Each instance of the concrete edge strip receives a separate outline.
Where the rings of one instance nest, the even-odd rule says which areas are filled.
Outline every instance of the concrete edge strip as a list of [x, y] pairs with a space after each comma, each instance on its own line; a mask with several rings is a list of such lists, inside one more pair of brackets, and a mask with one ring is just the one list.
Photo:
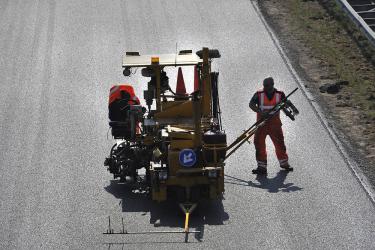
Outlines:
[[368, 25], [364, 20], [353, 8], [346, 0], [335, 0], [348, 15], [352, 20], [359, 28], [370, 41], [375, 47], [375, 33]]
[[339, 152], [342, 156], [347, 165], [350, 169], [352, 173], [356, 178], [368, 196], [374, 206], [375, 204], [375, 194], [374, 190], [369, 182], [367, 178], [363, 173], [356, 162], [352, 160], [342, 143], [338, 138], [334, 130], [330, 125], [320, 106], [315, 102], [312, 94], [305, 87], [297, 72], [294, 69], [289, 59], [283, 50], [281, 45], [275, 34], [263, 16], [258, 6], [257, 1], [259, 0], [249, 0], [254, 9], [265, 27], [283, 60], [292, 76], [302, 91], [303, 95], [307, 98], [309, 103], [312, 107], [317, 116], [324, 128], [328, 131], [329, 135], [335, 144]]

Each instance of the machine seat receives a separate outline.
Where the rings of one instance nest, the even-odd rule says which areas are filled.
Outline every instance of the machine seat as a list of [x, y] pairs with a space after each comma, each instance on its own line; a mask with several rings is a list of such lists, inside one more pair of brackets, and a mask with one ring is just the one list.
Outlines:
[[131, 134], [129, 122], [119, 121], [111, 121], [110, 120], [109, 125], [111, 128], [112, 132], [112, 136], [116, 139], [125, 139], [130, 138]]

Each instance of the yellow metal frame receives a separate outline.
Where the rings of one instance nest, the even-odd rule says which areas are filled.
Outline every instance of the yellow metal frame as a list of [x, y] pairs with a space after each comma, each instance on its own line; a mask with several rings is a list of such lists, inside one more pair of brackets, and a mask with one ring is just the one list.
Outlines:
[[[173, 64], [172, 55], [163, 55], [141, 56], [135, 52], [124, 57], [123, 64], [124, 67], [148, 67], [152, 70], [156, 79], [156, 109], [153, 115], [154, 120], [161, 126], [165, 126], [169, 125], [175, 127], [170, 129], [168, 139], [170, 143], [170, 147], [167, 153], [168, 155], [169, 177], [165, 182], [161, 181], [157, 186], [153, 187], [152, 194], [153, 199], [159, 201], [165, 200], [167, 195], [167, 187], [174, 186], [180, 186], [189, 188], [198, 185], [208, 185], [212, 191], [212, 198], [218, 198], [224, 190], [224, 164], [221, 162], [217, 162], [217, 150], [220, 150], [227, 145], [210, 145], [210, 147], [203, 145], [202, 138], [203, 133], [210, 127], [212, 120], [212, 98], [211, 94], [212, 90], [211, 77], [211, 61], [209, 57], [209, 48], [203, 48], [202, 53], [202, 60], [194, 54], [185, 55], [181, 54], [175, 55], [175, 63]], [[181, 98], [177, 96], [173, 98], [167, 98], [161, 91], [161, 73], [165, 66], [177, 66], [179, 65], [193, 65], [197, 66], [199, 81], [199, 91], [192, 96]], [[201, 148], [214, 151], [214, 163], [209, 165], [203, 160], [198, 161], [200, 165], [192, 170], [183, 168], [179, 162], [179, 152], [186, 148]], [[219, 170], [221, 176], [216, 179], [209, 179], [206, 172], [209, 168], [214, 168]], [[154, 170], [150, 168], [151, 176]]]

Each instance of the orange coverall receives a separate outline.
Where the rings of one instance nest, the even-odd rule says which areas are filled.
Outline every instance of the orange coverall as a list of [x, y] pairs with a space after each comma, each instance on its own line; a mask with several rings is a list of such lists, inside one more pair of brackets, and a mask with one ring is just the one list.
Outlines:
[[[280, 164], [280, 166], [288, 166], [288, 156], [286, 150], [282, 128], [282, 124], [280, 118], [280, 112], [279, 112], [269, 120], [261, 127], [256, 131], [254, 138], [254, 142], [256, 150], [256, 158], [258, 166], [259, 167], [267, 168], [267, 155], [265, 139], [269, 135], [275, 147], [276, 154]], [[275, 91], [271, 99], [268, 98], [266, 93], [262, 90], [258, 91], [255, 95], [257, 95], [258, 105], [261, 111], [266, 111], [271, 109], [277, 104], [285, 97], [284, 93], [275, 89]], [[261, 119], [260, 113], [257, 113], [257, 120]]]

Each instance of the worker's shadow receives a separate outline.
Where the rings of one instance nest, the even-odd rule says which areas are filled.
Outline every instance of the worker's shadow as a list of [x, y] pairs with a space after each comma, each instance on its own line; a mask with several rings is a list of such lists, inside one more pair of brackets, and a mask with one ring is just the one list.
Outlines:
[[258, 183], [250, 181], [247, 181], [233, 176], [227, 175], [225, 175], [226, 178], [225, 183], [230, 184], [247, 186], [259, 188], [264, 189], [271, 193], [284, 192], [290, 192], [299, 191], [303, 189], [303, 188], [297, 186], [292, 183], [284, 183], [288, 174], [288, 172], [284, 170], [280, 170], [275, 177], [271, 178], [269, 178], [266, 176], [262, 175], [258, 175], [255, 179]]
[[[119, 202], [123, 212], [142, 212], [142, 215], [146, 217], [149, 216], [149, 222], [155, 226], [153, 227], [163, 227], [176, 228], [176, 230], [183, 230], [185, 217], [175, 200], [170, 200], [159, 203], [152, 201], [148, 191], [138, 187], [132, 187], [122, 184], [115, 180], [112, 180], [110, 184], [104, 189], [113, 195], [121, 201]], [[203, 238], [205, 225], [223, 225], [225, 221], [229, 219], [229, 215], [224, 210], [223, 202], [221, 201], [203, 202], [199, 204], [192, 214], [189, 222], [191, 230], [201, 232], [194, 235], [196, 239], [200, 241]]]

